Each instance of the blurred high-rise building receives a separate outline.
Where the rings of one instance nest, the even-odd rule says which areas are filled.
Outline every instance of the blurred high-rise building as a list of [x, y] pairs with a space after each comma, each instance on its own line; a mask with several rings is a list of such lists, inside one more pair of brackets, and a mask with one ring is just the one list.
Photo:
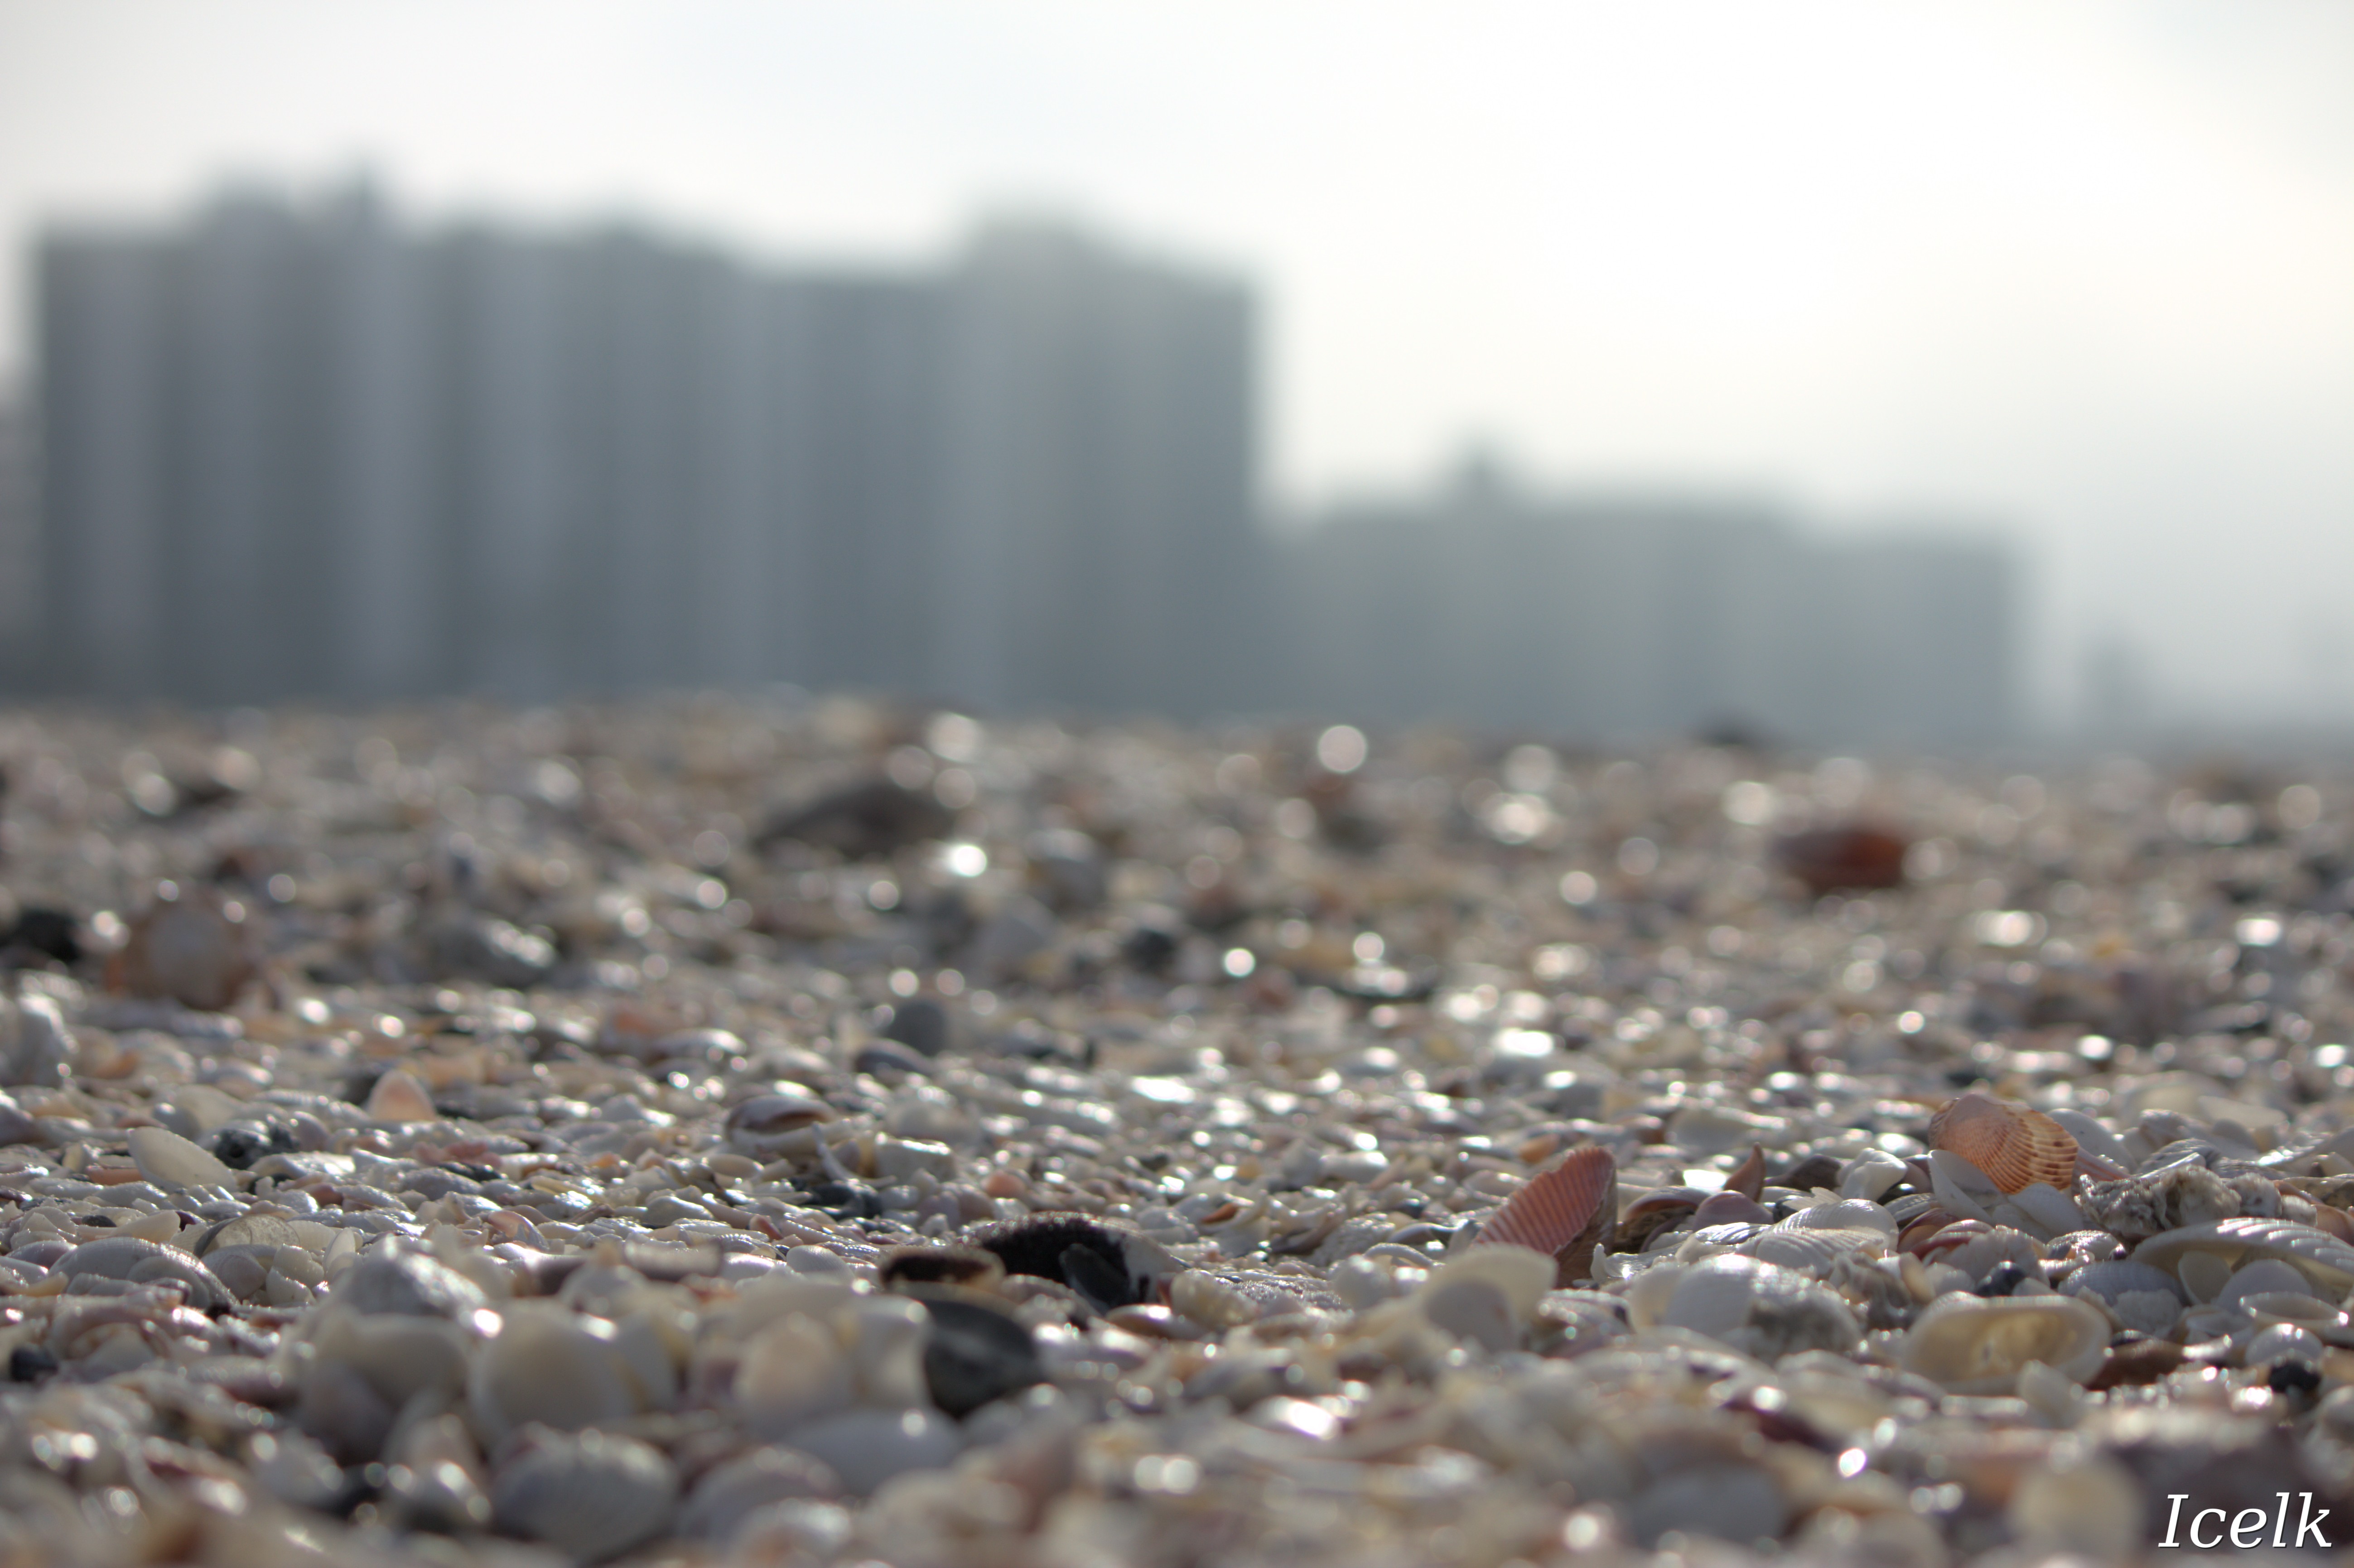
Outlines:
[[1812, 537], [1771, 506], [1734, 501], [1543, 493], [1518, 483], [1491, 458], [1473, 457], [1432, 494], [1333, 506], [1288, 539], [1285, 567], [1300, 626], [1295, 691], [1311, 705], [1390, 722], [1446, 718], [1601, 740], [1725, 732], [1819, 744], [1968, 744], [2002, 738], [2011, 723], [2014, 572], [2007, 551], [1988, 538], [1901, 532], [1845, 541]]
[[168, 231], [59, 233], [38, 261], [39, 399], [45, 413], [48, 684], [69, 694], [219, 705], [304, 696], [376, 698], [478, 690], [511, 696], [775, 681], [929, 694], [985, 705], [1150, 706], [1182, 715], [1233, 704], [1229, 599], [1252, 540], [1254, 321], [1247, 290], [1040, 227], [992, 228], [947, 268], [899, 273], [769, 270], [626, 228], [550, 235], [479, 226], [410, 231], [363, 189], [314, 207], [237, 196]]

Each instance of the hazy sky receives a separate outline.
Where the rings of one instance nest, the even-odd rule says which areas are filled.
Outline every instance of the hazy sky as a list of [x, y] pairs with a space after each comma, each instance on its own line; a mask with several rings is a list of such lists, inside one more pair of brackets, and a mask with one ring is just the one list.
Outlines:
[[[2354, 708], [2354, 5], [2329, 4], [1957, 5], [1143, 3], [551, 4], [0, 0], [0, 287], [22, 300], [21, 239], [52, 214], [165, 214], [229, 174], [313, 183], [367, 165], [419, 213], [633, 214], [770, 254], [934, 256], [979, 213], [1007, 207], [1077, 215], [1124, 240], [1248, 272], [1267, 302], [1268, 487], [1287, 502], [1423, 480], [1469, 437], [1486, 436], [1543, 478], [1762, 489], [1847, 526], [1894, 513], [1993, 520], [2012, 531], [2034, 565], [2041, 688], [2064, 694], [2085, 639], [2116, 627], [2145, 649], [2160, 681], [2211, 708]], [[28, 347], [17, 307], [0, 313], [0, 375], [20, 370]]]

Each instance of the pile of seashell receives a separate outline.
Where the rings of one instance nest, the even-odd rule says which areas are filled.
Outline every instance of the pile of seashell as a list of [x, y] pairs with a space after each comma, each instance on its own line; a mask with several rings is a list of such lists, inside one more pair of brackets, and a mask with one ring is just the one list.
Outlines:
[[2354, 790], [2327, 776], [2104, 763], [2033, 778], [1689, 748], [1591, 761], [1417, 732], [1320, 747], [1316, 732], [995, 726], [858, 705], [705, 701], [643, 707], [129, 722], [68, 714], [1, 719], [0, 1563], [294, 1563], [1538, 1564], [1578, 1561], [2031, 1562], [2220, 1545], [2254, 1510], [2267, 1551], [2354, 1545]]

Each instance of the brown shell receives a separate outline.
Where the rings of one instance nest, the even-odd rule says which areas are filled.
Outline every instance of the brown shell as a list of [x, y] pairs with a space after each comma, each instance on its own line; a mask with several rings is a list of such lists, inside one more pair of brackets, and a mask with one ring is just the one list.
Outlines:
[[1617, 1219], [1616, 1164], [1606, 1149], [1588, 1146], [1573, 1151], [1555, 1166], [1533, 1178], [1483, 1224], [1471, 1245], [1515, 1245], [1550, 1255], [1557, 1259], [1557, 1284], [1564, 1286], [1588, 1277], [1594, 1245]]
[[109, 960], [105, 976], [108, 989], [143, 998], [169, 999], [200, 1011], [226, 1011], [257, 970], [244, 905], [206, 888], [171, 901], [159, 902], [133, 922], [127, 941]]
[[2078, 1146], [2071, 1134], [2042, 1113], [1974, 1090], [1947, 1104], [1928, 1123], [1929, 1144], [1958, 1154], [1986, 1174], [2004, 1193], [2014, 1193], [2041, 1181], [2062, 1192], [2073, 1192], [2078, 1169]]

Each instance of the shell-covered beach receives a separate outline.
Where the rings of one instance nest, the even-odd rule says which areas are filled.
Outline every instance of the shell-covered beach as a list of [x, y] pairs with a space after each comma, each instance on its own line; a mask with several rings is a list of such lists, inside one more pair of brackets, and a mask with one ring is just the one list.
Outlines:
[[0, 717], [0, 1563], [632, 1563], [1158, 1565], [1806, 1562], [2115, 1561], [2217, 1545], [2253, 1510], [2264, 1552], [2354, 1546], [2354, 779], [2284, 763], [2094, 761], [2051, 768], [1812, 757], [1726, 744], [1605, 755], [1432, 731], [1057, 725], [781, 696], [514, 711]]

